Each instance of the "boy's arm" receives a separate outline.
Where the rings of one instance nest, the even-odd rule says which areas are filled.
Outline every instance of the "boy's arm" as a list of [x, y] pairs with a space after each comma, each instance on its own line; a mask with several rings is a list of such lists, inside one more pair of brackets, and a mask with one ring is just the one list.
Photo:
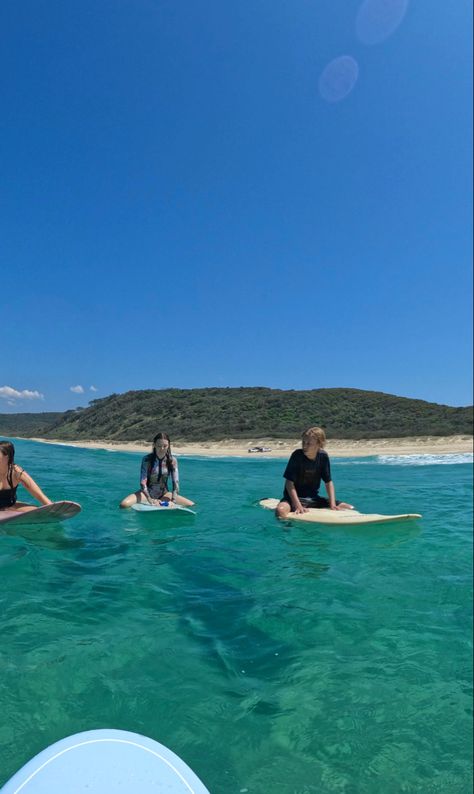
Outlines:
[[335, 493], [335, 489], [332, 480], [325, 483], [325, 486], [329, 502], [330, 509], [334, 510], [337, 509]]
[[342, 510], [348, 507], [346, 504], [344, 508], [344, 506], [336, 504], [336, 498], [334, 485], [331, 479], [325, 485], [330, 505], [330, 509], [335, 510]]
[[331, 471], [329, 458], [326, 453], [324, 457], [324, 461], [325, 460], [322, 473], [322, 478], [324, 482], [329, 502], [329, 506], [331, 510], [337, 510], [335, 491], [334, 485], [331, 478]]
[[302, 506], [297, 493], [296, 488], [294, 484], [291, 480], [285, 479], [286, 486], [286, 490], [289, 496], [291, 501], [291, 505], [294, 513], [304, 513], [308, 510]]

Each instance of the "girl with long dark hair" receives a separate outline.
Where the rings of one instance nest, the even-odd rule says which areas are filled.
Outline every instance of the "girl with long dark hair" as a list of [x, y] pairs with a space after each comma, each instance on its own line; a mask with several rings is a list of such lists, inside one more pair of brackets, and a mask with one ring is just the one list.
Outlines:
[[[142, 459], [140, 478], [140, 490], [125, 497], [120, 504], [120, 508], [127, 508], [138, 502], [143, 502], [151, 504], [156, 504], [163, 500], [171, 500], [183, 506], [192, 506], [193, 502], [179, 494], [179, 479], [178, 464], [176, 458], [172, 455], [170, 437], [165, 433], [159, 433], [153, 438], [153, 451]], [[169, 485], [171, 479], [171, 491]]]
[[26, 471], [19, 466], [14, 462], [15, 450], [14, 446], [10, 441], [0, 440], [0, 510], [6, 510], [25, 511], [37, 509], [33, 506], [17, 501], [17, 489], [20, 484], [24, 486], [29, 493], [43, 505], [51, 504], [51, 500], [45, 495], [35, 481], [28, 475]]

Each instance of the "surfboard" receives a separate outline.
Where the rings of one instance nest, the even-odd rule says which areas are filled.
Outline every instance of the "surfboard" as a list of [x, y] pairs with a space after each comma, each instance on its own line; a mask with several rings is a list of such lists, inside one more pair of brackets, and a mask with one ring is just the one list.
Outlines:
[[193, 515], [197, 514], [189, 508], [176, 504], [173, 502], [168, 502], [168, 504], [158, 505], [151, 505], [147, 503], [138, 503], [131, 505], [132, 509], [138, 512], [161, 512], [170, 513], [176, 511]]
[[147, 737], [131, 732], [109, 729], [82, 732], [65, 738], [53, 744], [33, 758], [8, 781], [1, 790], [1, 794], [52, 794], [57, 791], [72, 794], [134, 794], [209, 794], [208, 790], [183, 760], [163, 745]]
[[71, 518], [81, 511], [81, 506], [75, 502], [67, 501], [60, 501], [49, 505], [45, 505], [26, 512], [12, 509], [0, 511], [0, 527], [14, 522], [16, 526], [21, 525], [43, 524], [54, 523]]
[[[422, 517], [420, 514], [400, 514], [396, 515], [370, 514], [361, 513], [353, 509], [342, 510], [336, 511], [323, 508], [309, 508], [307, 512], [302, 514], [290, 513], [284, 519], [289, 520], [329, 525], [350, 526], [366, 524], [376, 524], [396, 522], [418, 519]], [[278, 499], [269, 498], [259, 501], [260, 506], [270, 510], [275, 510], [279, 502]]]

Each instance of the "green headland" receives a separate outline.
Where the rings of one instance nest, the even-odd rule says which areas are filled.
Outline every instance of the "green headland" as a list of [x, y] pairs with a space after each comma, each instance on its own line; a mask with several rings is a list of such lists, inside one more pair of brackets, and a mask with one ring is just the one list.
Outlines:
[[79, 408], [61, 413], [22, 413], [0, 414], [0, 435], [68, 440], [105, 440], [129, 442], [139, 439], [151, 439], [159, 428], [164, 429], [175, 439], [186, 441], [217, 441], [229, 438], [284, 438], [297, 437], [305, 427], [316, 425], [323, 426], [332, 439], [402, 438], [412, 436], [442, 436], [473, 433], [473, 406], [455, 407], [378, 392], [344, 388], [331, 388], [308, 390], [280, 390], [261, 387], [236, 388], [170, 389], [131, 391], [93, 400], [87, 408]]

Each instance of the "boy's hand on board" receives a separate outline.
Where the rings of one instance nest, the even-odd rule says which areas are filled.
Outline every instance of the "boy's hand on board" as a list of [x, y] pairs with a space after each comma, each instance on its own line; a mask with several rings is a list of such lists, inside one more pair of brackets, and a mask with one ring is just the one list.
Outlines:
[[302, 514], [308, 512], [308, 509], [303, 507], [304, 506], [300, 505], [299, 506], [295, 508], [293, 512], [297, 514]]

